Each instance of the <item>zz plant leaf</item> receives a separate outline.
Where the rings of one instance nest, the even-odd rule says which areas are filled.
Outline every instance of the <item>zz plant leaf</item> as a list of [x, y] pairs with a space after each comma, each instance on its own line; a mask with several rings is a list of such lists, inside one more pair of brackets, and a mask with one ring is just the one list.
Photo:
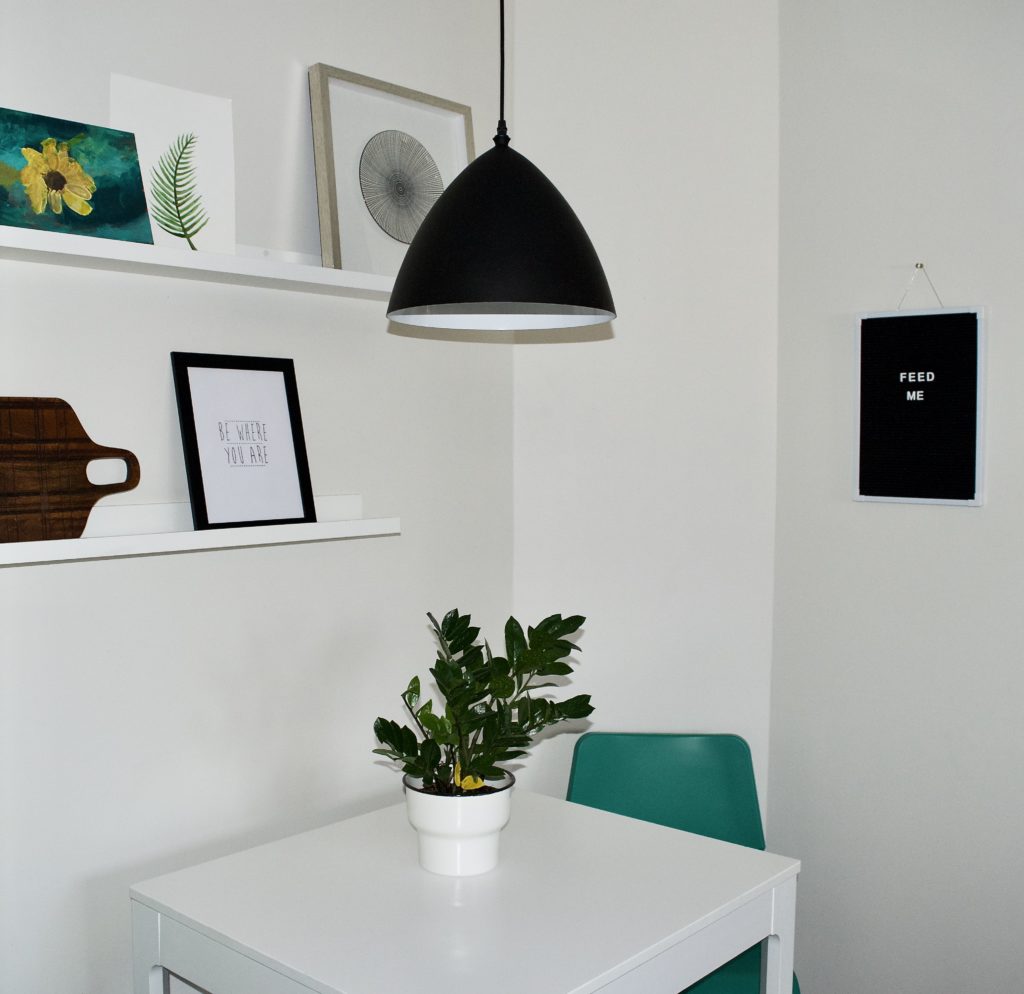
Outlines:
[[585, 617], [552, 615], [525, 631], [513, 616], [505, 624], [505, 656], [494, 656], [487, 642], [479, 643], [480, 629], [472, 625], [471, 616], [452, 609], [439, 622], [428, 613], [437, 647], [436, 659], [430, 671], [443, 703], [443, 710], [436, 710], [433, 699], [423, 700], [420, 678], [414, 676], [400, 697], [414, 727], [378, 716], [373, 729], [380, 746], [372, 751], [394, 763], [405, 773], [421, 779], [425, 789], [441, 794], [458, 795], [488, 789], [485, 782], [503, 779], [505, 772], [500, 765], [523, 756], [540, 730], [561, 722], [585, 719], [593, 712], [588, 693], [558, 702], [538, 692], [557, 685], [540, 677], [568, 677], [573, 671], [568, 657], [580, 648], [568, 638], [583, 626]]
[[152, 215], [162, 229], [172, 235], [184, 239], [192, 250], [196, 250], [193, 238], [205, 227], [209, 220], [197, 189], [196, 169], [193, 157], [197, 141], [196, 134], [182, 134], [176, 139], [151, 171], [153, 203]]

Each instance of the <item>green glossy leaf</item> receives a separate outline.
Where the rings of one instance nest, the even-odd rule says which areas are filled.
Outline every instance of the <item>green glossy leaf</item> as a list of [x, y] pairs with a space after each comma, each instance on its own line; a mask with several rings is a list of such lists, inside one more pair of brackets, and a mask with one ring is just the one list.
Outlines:
[[524, 698], [518, 702], [516, 713], [518, 722], [523, 725], [527, 725], [531, 720], [532, 709], [535, 702], [528, 698]]
[[410, 681], [404, 695], [406, 701], [411, 709], [415, 709], [420, 698], [421, 692], [421, 686], [419, 676], [414, 676]]
[[571, 698], [556, 705], [560, 717], [564, 719], [575, 719], [584, 718], [590, 715], [594, 709], [590, 703], [591, 695], [585, 694]]
[[536, 632], [546, 639], [559, 639], [578, 630], [585, 621], [585, 617], [577, 615], [564, 618], [559, 614], [555, 614], [546, 618], [536, 626]]
[[436, 738], [444, 720], [441, 716], [435, 715], [425, 708], [418, 713], [418, 719], [425, 730], [431, 736]]
[[520, 657], [527, 644], [526, 637], [520, 624], [514, 617], [509, 617], [505, 627], [505, 633], [506, 656], [513, 672], [519, 672], [519, 663]]
[[455, 744], [457, 740], [450, 721], [445, 717], [436, 715], [429, 712], [420, 714], [420, 721], [428, 735], [438, 743], [444, 745]]
[[573, 671], [570, 665], [562, 662], [554, 661], [543, 663], [533, 671], [536, 676], [561, 676], [570, 675]]
[[441, 751], [438, 743], [432, 740], [426, 740], [421, 743], [420, 756], [423, 768], [432, 772], [435, 771], [441, 762]]
[[377, 738], [380, 742], [398, 751], [401, 751], [401, 737], [399, 731], [399, 727], [395, 722], [378, 716], [374, 724], [374, 731]]
[[560, 631], [560, 635], [572, 634], [577, 631], [585, 624], [586, 620], [585, 616], [579, 615], [574, 615], [567, 618], [563, 619]]
[[516, 688], [515, 681], [509, 676], [496, 675], [492, 677], [489, 689], [493, 696], [507, 699], [514, 695]]
[[[460, 630], [451, 637], [449, 641], [449, 650], [453, 655], [457, 655], [472, 646], [479, 634], [479, 628], [465, 626], [465, 628]], [[468, 615], [465, 620], [469, 621]]]
[[514, 667], [515, 675], [524, 676], [531, 673], [539, 666], [543, 664], [545, 660], [542, 654], [531, 646], [521, 649]]

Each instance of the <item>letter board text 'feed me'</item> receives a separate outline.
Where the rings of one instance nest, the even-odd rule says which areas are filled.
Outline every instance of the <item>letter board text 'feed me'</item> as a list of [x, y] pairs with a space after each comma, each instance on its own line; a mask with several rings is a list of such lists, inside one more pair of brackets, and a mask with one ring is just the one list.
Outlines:
[[860, 324], [860, 389], [857, 499], [912, 502], [980, 504], [980, 378], [982, 342], [980, 311], [963, 309], [865, 315]]

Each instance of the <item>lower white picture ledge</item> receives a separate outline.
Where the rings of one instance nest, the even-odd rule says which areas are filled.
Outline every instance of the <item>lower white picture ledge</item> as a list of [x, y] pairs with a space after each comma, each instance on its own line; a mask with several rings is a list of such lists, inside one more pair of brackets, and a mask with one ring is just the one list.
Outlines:
[[362, 501], [358, 494], [315, 497], [318, 522], [306, 524], [274, 525], [193, 531], [189, 503], [99, 505], [93, 509], [83, 536], [77, 539], [0, 543], [0, 567], [72, 561], [145, 556], [233, 548], [305, 543], [400, 534], [400, 518], [365, 519], [361, 517]]

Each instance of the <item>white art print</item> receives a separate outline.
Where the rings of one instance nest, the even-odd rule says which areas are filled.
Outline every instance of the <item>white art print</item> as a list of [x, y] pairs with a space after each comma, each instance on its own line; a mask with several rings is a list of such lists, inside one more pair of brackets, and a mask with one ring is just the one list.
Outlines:
[[[323, 264], [327, 267], [350, 269], [373, 274], [396, 275], [404, 258], [409, 238], [394, 236], [373, 212], [370, 190], [361, 187], [363, 159], [380, 139], [386, 146], [396, 140], [418, 151], [412, 153], [421, 166], [428, 159], [432, 190], [439, 195], [474, 158], [471, 113], [468, 106], [319, 63], [310, 69], [310, 96]], [[417, 184], [396, 161], [394, 170], [386, 172], [384, 187], [376, 192], [399, 202], [417, 198]]]
[[[135, 132], [144, 187], [153, 223], [154, 244], [184, 249], [235, 254], [235, 188], [232, 107], [230, 99], [203, 94], [112, 73], [110, 87], [111, 121], [132, 122], [118, 126]], [[158, 189], [161, 169], [165, 177], [164, 190]]]
[[259, 524], [309, 522], [315, 518], [292, 360], [172, 353], [172, 359], [194, 522], [197, 529]]

